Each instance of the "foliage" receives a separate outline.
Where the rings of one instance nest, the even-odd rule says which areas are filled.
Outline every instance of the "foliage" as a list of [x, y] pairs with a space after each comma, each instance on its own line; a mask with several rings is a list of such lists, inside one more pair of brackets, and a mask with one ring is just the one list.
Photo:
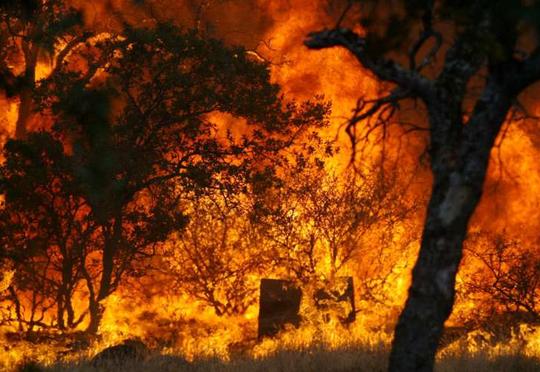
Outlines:
[[81, 278], [80, 263], [83, 258], [81, 248], [89, 243], [95, 227], [88, 213], [88, 207], [80, 195], [80, 190], [71, 172], [71, 160], [64, 153], [62, 144], [46, 133], [34, 133], [25, 141], [12, 141], [7, 144], [5, 150], [6, 162], [1, 170], [2, 189], [7, 205], [1, 211], [0, 223], [1, 249], [15, 273], [14, 283], [6, 294], [10, 304], [6, 312], [4, 321], [17, 321], [20, 330], [33, 331], [35, 326], [49, 326], [46, 312], [57, 306], [55, 325], [61, 328], [76, 326], [80, 320], [75, 319], [72, 298]]
[[[279, 87], [270, 83], [267, 66], [250, 60], [242, 49], [225, 47], [220, 41], [202, 39], [194, 33], [184, 33], [170, 25], [160, 25], [153, 29], [127, 29], [124, 34], [89, 42], [54, 74], [42, 82], [36, 92], [37, 106], [44, 117], [54, 123], [50, 132], [29, 135], [27, 139], [8, 143], [5, 154], [8, 161], [3, 169], [6, 200], [3, 219], [4, 225], [9, 226], [18, 214], [25, 216], [19, 228], [24, 232], [33, 227], [32, 217], [44, 226], [34, 233], [41, 244], [39, 253], [32, 249], [32, 259], [51, 255], [56, 245], [46, 238], [46, 229], [55, 224], [59, 225], [57, 234], [71, 234], [67, 250], [77, 252], [59, 255], [57, 265], [71, 267], [69, 279], [48, 270], [33, 275], [56, 286], [68, 286], [67, 298], [71, 298], [76, 290], [87, 302], [90, 316], [89, 331], [97, 331], [103, 310], [101, 302], [116, 290], [125, 275], [142, 275], [138, 262], [153, 255], [158, 245], [166, 241], [171, 233], [181, 231], [187, 223], [188, 203], [185, 199], [188, 194], [200, 194], [207, 190], [233, 190], [237, 180], [247, 177], [273, 154], [290, 145], [292, 138], [312, 126], [324, 126], [326, 106], [318, 103], [286, 103], [279, 95]], [[36, 281], [27, 280], [29, 294], [47, 297], [47, 305], [42, 305], [42, 312], [61, 304]], [[237, 126], [241, 117], [247, 123], [243, 133], [235, 135], [211, 118], [229, 115]], [[15, 231], [6, 228], [5, 247], [16, 238]], [[33, 192], [48, 187], [63, 191], [52, 195]], [[38, 154], [50, 154], [50, 161], [42, 161]], [[76, 203], [83, 211], [75, 213], [70, 203]], [[49, 325], [58, 326], [63, 322], [51, 320]], [[11, 289], [23, 291], [17, 282]], [[21, 246], [25, 248], [29, 241], [21, 239]], [[35, 209], [35, 205], [48, 205], [43, 209]], [[79, 321], [69, 321], [75, 327]]]

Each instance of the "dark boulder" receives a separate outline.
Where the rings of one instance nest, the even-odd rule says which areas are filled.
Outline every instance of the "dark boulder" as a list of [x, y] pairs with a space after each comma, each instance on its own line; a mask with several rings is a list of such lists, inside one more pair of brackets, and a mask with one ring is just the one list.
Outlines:
[[136, 339], [129, 339], [119, 344], [106, 348], [93, 357], [91, 364], [95, 367], [125, 364], [127, 362], [136, 362], [145, 360], [150, 354], [148, 347], [141, 341]]

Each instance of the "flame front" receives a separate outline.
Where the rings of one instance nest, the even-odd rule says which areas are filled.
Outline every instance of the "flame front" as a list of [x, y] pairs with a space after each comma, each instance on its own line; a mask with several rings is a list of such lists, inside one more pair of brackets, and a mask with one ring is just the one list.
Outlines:
[[[369, 174], [381, 160], [382, 149], [389, 159], [401, 159], [400, 168], [388, 197], [378, 196], [374, 189], [384, 187], [375, 180], [367, 182], [368, 193], [355, 192], [357, 198], [379, 198], [387, 210], [377, 221], [370, 222], [353, 243], [355, 253], [345, 259], [332, 253], [332, 237], [314, 242], [313, 278], [328, 280], [341, 276], [353, 276], [357, 311], [355, 323], [345, 327], [335, 320], [325, 321], [313, 309], [308, 296], [304, 296], [300, 314], [305, 320], [299, 328], [286, 329], [276, 337], [257, 341], [258, 291], [261, 278], [301, 279], [282, 268], [267, 269], [252, 262], [258, 251], [277, 249], [273, 241], [262, 241], [249, 237], [249, 218], [240, 208], [226, 212], [222, 220], [208, 218], [196, 213], [195, 226], [175, 235], [159, 249], [160, 255], [151, 259], [151, 267], [168, 268], [168, 273], [157, 270], [151, 275], [129, 278], [103, 302], [105, 310], [97, 337], [85, 351], [67, 354], [66, 360], [91, 357], [104, 348], [136, 337], [165, 354], [184, 355], [188, 360], [216, 357], [227, 361], [241, 354], [261, 359], [284, 349], [301, 349], [323, 345], [331, 350], [358, 345], [375, 350], [389, 345], [394, 324], [406, 298], [412, 266], [418, 251], [424, 212], [431, 182], [427, 166], [418, 164], [425, 149], [426, 139], [422, 133], [403, 136], [403, 130], [396, 125], [387, 141], [403, 142], [402, 147], [386, 145], [377, 131], [366, 137], [361, 156], [357, 154], [357, 167], [361, 173]], [[140, 7], [126, 1], [102, 1], [89, 4], [73, 1], [84, 9], [86, 26], [102, 32], [117, 29], [123, 22], [150, 24], [154, 21], [148, 12], [183, 26], [206, 24], [210, 35], [220, 37], [227, 43], [243, 43], [252, 58], [270, 62], [272, 81], [279, 84], [286, 99], [300, 101], [321, 95], [332, 104], [329, 128], [321, 135], [338, 144], [342, 151], [334, 155], [319, 175], [312, 169], [313, 182], [323, 179], [318, 188], [335, 203], [346, 179], [352, 171], [348, 166], [351, 157], [349, 141], [342, 129], [360, 97], [377, 97], [384, 88], [345, 51], [334, 49], [314, 53], [303, 47], [302, 40], [308, 32], [333, 23], [341, 5], [329, 10], [324, 1], [252, 0], [248, 5], [211, 3], [197, 16], [192, 2], [156, 1]], [[493, 151], [484, 197], [472, 223], [458, 280], [458, 299], [448, 326], [457, 329], [472, 325], [480, 316], [487, 320], [508, 311], [522, 315], [525, 304], [503, 300], [504, 293], [515, 295], [539, 315], [539, 286], [517, 289], [520, 272], [512, 265], [523, 264], [539, 282], [538, 266], [540, 261], [539, 231], [540, 175], [538, 134], [532, 131], [527, 120], [510, 118]], [[540, 327], [516, 324], [506, 342], [496, 343], [483, 329], [468, 333], [440, 353], [441, 358], [460, 352], [484, 352], [491, 341], [490, 353], [494, 356], [519, 350], [528, 356], [540, 358]], [[0, 363], [10, 367], [31, 356], [45, 363], [54, 363], [68, 347], [60, 342], [36, 345], [21, 341], [16, 343], [9, 339], [18, 330], [4, 325], [6, 341], [13, 345], [0, 350]], [[288, 199], [289, 219], [295, 235], [304, 240], [331, 230], [313, 219], [309, 209], [318, 207], [296, 196]], [[226, 136], [230, 131], [235, 139], [247, 134], [247, 125], [228, 115], [214, 111], [206, 118], [217, 125], [219, 135]], [[13, 137], [18, 115], [18, 99], [2, 97], [2, 136]], [[36, 80], [45, 79], [54, 68], [53, 61], [38, 62]], [[80, 287], [74, 299], [77, 314], [84, 313], [86, 291]], [[190, 241], [205, 244], [207, 256], [198, 261]], [[8, 270], [0, 279], [0, 292], [7, 290], [14, 273]], [[290, 250], [284, 253], [290, 259], [307, 264], [301, 251]], [[337, 219], [349, 205], [336, 204], [327, 207]], [[498, 284], [507, 281], [500, 289], [500, 298], [494, 299], [486, 287]], [[188, 284], [171, 285], [171, 275], [189, 279]], [[31, 126], [47, 128], [46, 119], [34, 118]], [[190, 208], [201, 208], [202, 202], [214, 207], [217, 200], [204, 200]], [[530, 98], [530, 112], [539, 111], [538, 103]], [[86, 318], [72, 333], [83, 330], [88, 323]], [[214, 267], [205, 271], [199, 265], [213, 263]], [[216, 282], [209, 285], [203, 281], [215, 275]], [[43, 317], [51, 320], [55, 315], [52, 310]], [[224, 241], [218, 242], [209, 230]], [[298, 180], [291, 179], [292, 190]], [[249, 8], [253, 14], [243, 14]]]

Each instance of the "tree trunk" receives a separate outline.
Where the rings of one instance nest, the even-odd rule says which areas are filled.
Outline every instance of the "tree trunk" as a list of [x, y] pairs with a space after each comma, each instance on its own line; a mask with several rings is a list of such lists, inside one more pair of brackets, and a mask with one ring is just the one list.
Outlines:
[[[102, 261], [103, 266], [98, 293], [95, 293], [91, 284], [87, 285], [90, 293], [89, 298], [89, 308], [90, 322], [86, 330], [87, 333], [91, 334], [95, 334], [98, 332], [104, 309], [100, 302], [107, 297], [110, 292], [110, 286], [112, 278], [113, 261], [113, 257], [108, 249], [104, 249]], [[89, 284], [91, 279], [87, 278]]]
[[436, 351], [446, 321], [452, 311], [455, 295], [455, 279], [462, 256], [463, 246], [470, 219], [480, 200], [488, 167], [491, 150], [513, 102], [500, 76], [494, 75], [487, 81], [485, 89], [475, 106], [468, 123], [464, 126], [461, 122], [461, 105], [450, 105], [451, 95], [446, 94], [428, 105], [431, 128], [431, 166], [434, 177], [432, 192], [427, 212], [419, 255], [412, 274], [412, 281], [407, 300], [396, 327], [388, 369], [393, 372], [410, 371], [433, 371]]
[[70, 329], [74, 328], [75, 324], [75, 313], [73, 307], [71, 296], [71, 294], [66, 300], [65, 308], [67, 315], [67, 324]]
[[62, 293], [57, 294], [57, 325], [58, 329], [63, 330], [65, 329], [64, 312], [64, 305], [63, 303], [64, 297]]
[[[338, 46], [344, 47], [354, 54], [360, 63], [382, 80], [398, 86], [390, 95], [374, 100], [372, 105], [357, 111], [351, 126], [371, 117], [384, 123], [385, 109], [405, 98], [420, 98], [425, 104], [429, 115], [430, 155], [434, 180], [431, 198], [426, 217], [419, 256], [414, 268], [407, 301], [396, 326], [389, 366], [389, 371], [433, 371], [435, 354], [445, 322], [452, 310], [455, 294], [455, 278], [462, 255], [462, 247], [469, 221], [480, 199], [490, 156], [496, 138], [516, 98], [530, 85], [540, 80], [540, 46], [523, 60], [514, 58], [516, 35], [509, 37], [505, 43], [499, 44], [503, 53], [477, 47], [486, 41], [485, 34], [498, 39], [501, 34], [516, 31], [494, 21], [500, 14], [486, 3], [486, 7], [474, 7], [473, 18], [477, 21], [457, 32], [445, 54], [443, 66], [436, 79], [428, 79], [412, 61], [410, 70], [382, 54], [374, 58], [366, 47], [370, 40], [350, 30], [341, 28], [310, 33], [305, 43], [310, 49], [321, 49]], [[479, 76], [486, 82], [471, 108], [468, 103], [476, 93], [468, 87]], [[433, 35], [431, 19], [435, 9], [431, 3], [425, 10], [424, 26], [426, 34]], [[423, 46], [426, 39], [421, 38], [418, 45]]]
[[423, 234], [419, 256], [413, 271], [412, 283], [407, 301], [396, 328], [391, 353], [389, 370], [393, 372], [402, 371], [433, 371], [435, 355], [445, 322], [451, 312], [454, 302], [456, 273], [462, 257], [462, 247], [466, 234], [469, 220], [480, 199], [483, 186], [483, 179], [475, 184], [466, 181], [466, 177], [456, 171], [445, 177], [441, 176], [435, 179]]
[[33, 89], [29, 87], [23, 87], [20, 96], [20, 100], [16, 125], [15, 134], [15, 139], [24, 139], [26, 135], [27, 131], [27, 127], [32, 115], [33, 105]]
[[21, 334], [22, 333], [24, 329], [23, 324], [22, 313], [21, 304], [18, 297], [13, 285], [10, 285], [8, 289], [9, 292], [12, 300], [15, 305], [15, 313], [17, 318], [18, 324], [18, 330]]
[[15, 139], [22, 139], [26, 136], [28, 124], [32, 116], [32, 112], [34, 107], [34, 101], [33, 96], [35, 88], [36, 68], [37, 64], [38, 52], [37, 46], [23, 42], [23, 48], [25, 59], [24, 84], [19, 95], [20, 100], [15, 131]]
[[81, 272], [87, 284], [89, 305], [88, 309], [90, 318], [90, 321], [86, 329], [86, 332], [91, 335], [93, 335], [97, 333], [101, 319], [101, 314], [102, 314], [99, 303], [97, 299], [96, 293], [94, 287], [93, 280], [86, 267], [85, 260], [83, 257], [81, 268]]
[[103, 314], [103, 308], [99, 301], [92, 297], [91, 296], [89, 302], [89, 307], [90, 321], [86, 331], [89, 335], [94, 335], [98, 332], [100, 324]]
[[94, 334], [98, 332], [104, 309], [101, 301], [108, 297], [112, 291], [113, 283], [114, 260], [117, 247], [121, 234], [121, 220], [119, 216], [114, 220], [112, 236], [107, 237], [103, 248], [102, 259], [102, 270], [99, 288], [96, 295], [94, 297], [93, 286], [88, 288], [92, 288], [91, 293], [89, 306], [90, 318], [90, 323], [87, 329], [87, 333]]
[[115, 243], [110, 239], [105, 245], [103, 252], [102, 261], [102, 269], [101, 278], [98, 295], [98, 300], [104, 299], [110, 294], [112, 279], [113, 281], [114, 257]]

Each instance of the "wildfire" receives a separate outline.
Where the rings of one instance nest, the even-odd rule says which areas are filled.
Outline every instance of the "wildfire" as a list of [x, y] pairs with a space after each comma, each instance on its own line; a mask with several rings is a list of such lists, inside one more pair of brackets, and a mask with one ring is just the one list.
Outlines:
[[[389, 346], [393, 326], [407, 295], [411, 271], [418, 249], [424, 210], [431, 181], [426, 165], [417, 165], [425, 150], [424, 133], [406, 135], [397, 126], [385, 141], [405, 142], [400, 151], [387, 152], [389, 159], [402, 159], [400, 174], [406, 175], [399, 192], [388, 191], [389, 201], [372, 191], [385, 186], [374, 181], [369, 183], [367, 195], [355, 194], [358, 198], [383, 200], [396, 211], [391, 215], [378, 215], [383, 222], [369, 222], [361, 235], [355, 237], [354, 253], [344, 259], [332, 256], [332, 236], [312, 245], [318, 253], [309, 257], [319, 261], [313, 265], [313, 277], [328, 279], [337, 276], [351, 276], [355, 282], [354, 294], [357, 310], [355, 322], [345, 326], [333, 319], [322, 319], [314, 309], [311, 295], [303, 295], [299, 314], [304, 320], [299, 328], [290, 326], [273, 338], [257, 340], [258, 286], [262, 278], [281, 278], [302, 281], [283, 268], [259, 269], [251, 260], [262, 249], [277, 251], [276, 242], [285, 245], [294, 237], [305, 242], [330, 230], [335, 220], [325, 225], [307, 211], [312, 196], [299, 194], [287, 200], [290, 208], [274, 226], [290, 228], [287, 242], [279, 240], [277, 230], [268, 242], [248, 236], [250, 217], [245, 211], [245, 200], [237, 200], [230, 216], [215, 199], [200, 199], [193, 206], [221, 207], [222, 219], [199, 219], [200, 230], [187, 228], [188, 237], [205, 245], [209, 256], [201, 258], [189, 250], [186, 235], [173, 234], [173, 240], [157, 248], [166, 258], [152, 258], [153, 274], [141, 279], [134, 275], [103, 301], [104, 311], [97, 337], [79, 351], [62, 357], [74, 360], [81, 356], [91, 357], [101, 350], [127, 339], [139, 339], [165, 354], [183, 355], [189, 360], [212, 357], [228, 360], [240, 355], [262, 358], [282, 349], [301, 350], [317, 344], [333, 350], [359, 344], [375, 349]], [[518, 259], [540, 258], [538, 219], [540, 175], [538, 135], [527, 128], [527, 120], [509, 118], [513, 121], [499, 138], [500, 146], [494, 150], [483, 201], [475, 217], [458, 279], [458, 300], [449, 327], [474, 327], [474, 332], [464, 332], [461, 339], [442, 351], [440, 358], [466, 350], [472, 353], [484, 351], [488, 344], [493, 356], [520, 349], [527, 355], [540, 358], [540, 327], [516, 323], [504, 343], [474, 324], [479, 314], [491, 316], [505, 309], [488, 294], [470, 286], [490, 279], [495, 269], [508, 283], [508, 291], [516, 290], [519, 284], [511, 266]], [[287, 101], [302, 101], [318, 96], [331, 103], [330, 126], [322, 132], [323, 139], [338, 145], [342, 150], [334, 154], [313, 182], [326, 192], [338, 191], [352, 169], [347, 167], [351, 157], [349, 141], [342, 128], [356, 106], [358, 97], [377, 97], [385, 89], [346, 52], [334, 49], [316, 53], [302, 47], [302, 40], [309, 31], [334, 23], [340, 7], [326, 12], [320, 1], [285, 1], [256, 0], [249, 2], [265, 27], [247, 22], [253, 29], [253, 35], [236, 34], [237, 23], [233, 17], [243, 9], [241, 5], [230, 5], [231, 16], [224, 20], [211, 19], [216, 9], [228, 9], [222, 4], [201, 8], [201, 14], [195, 14], [190, 2], [173, 2], [180, 13], [171, 19], [184, 27], [194, 20], [208, 24], [209, 34], [213, 37], [211, 25], [215, 21], [215, 32], [228, 43], [244, 42], [252, 58], [269, 62], [272, 82], [279, 84]], [[84, 7], [86, 27], [113, 32], [122, 22], [148, 24], [154, 22], [147, 9], [153, 9], [153, 16], [171, 18], [160, 1], [152, 2], [148, 8], [135, 6], [128, 2], [103, 0]], [[13, 366], [32, 355], [51, 364], [69, 348], [56, 340], [37, 348], [26, 342], [11, 342], [19, 330], [12, 325], [5, 327], [4, 341], [14, 346], [0, 350], [0, 365]], [[252, 134], [246, 121], [225, 113], [213, 111], [205, 119], [215, 124], [217, 135], [225, 139], [230, 133], [236, 141]], [[386, 149], [379, 130], [365, 139], [362, 155], [356, 161], [359, 172], [367, 174], [381, 161], [381, 151]], [[2, 97], [1, 135], [13, 138], [19, 104], [18, 99]], [[161, 269], [167, 266], [175, 273], [191, 268], [192, 287], [178, 286]], [[39, 61], [35, 76], [36, 82], [46, 79], [54, 69], [53, 61]], [[296, 245], [281, 259], [306, 263], [305, 246]], [[87, 290], [79, 288], [73, 304], [77, 314], [84, 314]], [[15, 273], [8, 270], [0, 278], [0, 293], [7, 291]], [[194, 279], [202, 273], [216, 276], [216, 283], [200, 283]], [[241, 297], [250, 300], [230, 308], [226, 302], [241, 301], [235, 297], [237, 288], [242, 288]], [[69, 332], [76, 337], [87, 325], [88, 319]], [[537, 313], [539, 286], [530, 290]], [[337, 178], [336, 184], [315, 183], [333, 175]], [[220, 273], [216, 267], [200, 269], [209, 263], [228, 266]], [[290, 190], [302, 190], [310, 185], [300, 184], [294, 189], [295, 178]], [[52, 320], [56, 316], [52, 310], [43, 317]], [[224, 287], [215, 284], [225, 276]], [[243, 286], [232, 282], [240, 276]], [[524, 310], [516, 303], [516, 314]], [[486, 262], [500, 265], [486, 268]], [[530, 111], [538, 111], [536, 101]], [[350, 205], [342, 205], [335, 215]], [[111, 14], [111, 5], [119, 14]], [[401, 205], [394, 204], [402, 196]], [[126, 18], [117, 20], [120, 13]]]

